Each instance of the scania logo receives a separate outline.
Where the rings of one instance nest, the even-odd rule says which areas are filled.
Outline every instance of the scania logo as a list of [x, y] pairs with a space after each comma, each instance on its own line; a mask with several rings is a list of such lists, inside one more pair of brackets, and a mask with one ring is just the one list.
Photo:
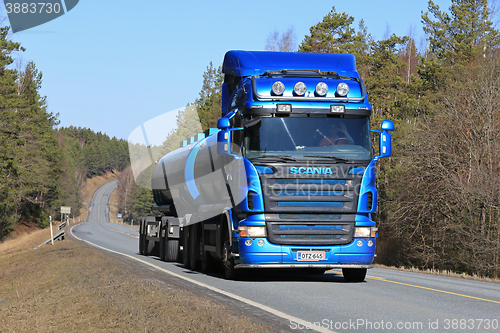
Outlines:
[[325, 167], [290, 167], [290, 174], [311, 174], [328, 175], [326, 174], [332, 175], [332, 171], [331, 168]]

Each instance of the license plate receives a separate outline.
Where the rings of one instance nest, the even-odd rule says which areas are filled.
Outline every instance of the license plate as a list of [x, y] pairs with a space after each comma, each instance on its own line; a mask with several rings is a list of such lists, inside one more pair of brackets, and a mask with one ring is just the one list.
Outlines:
[[297, 254], [297, 261], [316, 261], [325, 260], [325, 252], [323, 251], [298, 251]]

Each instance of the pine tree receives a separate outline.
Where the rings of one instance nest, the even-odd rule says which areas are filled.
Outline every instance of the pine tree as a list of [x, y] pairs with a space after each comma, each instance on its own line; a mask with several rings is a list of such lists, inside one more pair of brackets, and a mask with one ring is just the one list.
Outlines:
[[58, 181], [61, 170], [61, 150], [55, 136], [54, 127], [57, 123], [56, 117], [46, 111], [45, 97], [41, 97], [38, 92], [42, 82], [42, 75], [32, 62], [28, 63], [24, 70], [19, 73], [14, 70], [6, 68], [13, 60], [9, 53], [23, 49], [17, 44], [6, 40], [7, 31], [4, 27], [0, 32], [2, 48], [1, 62], [4, 67], [0, 69], [1, 90], [0, 95], [0, 138], [3, 143], [0, 153], [0, 163], [3, 175], [0, 187], [1, 195], [6, 202], [1, 208], [2, 222], [0, 226], [1, 237], [16, 223], [20, 220], [36, 223], [42, 225], [48, 221], [48, 215], [59, 196], [58, 187]]
[[403, 45], [408, 41], [408, 37], [398, 37], [393, 34], [389, 39], [371, 43], [371, 52], [369, 60], [369, 72], [367, 80], [366, 78], [367, 89], [370, 93], [372, 108], [375, 115], [381, 115], [388, 117], [394, 116], [399, 117], [400, 107], [405, 101], [407, 97], [405, 94], [407, 84], [399, 73], [401, 69], [407, 66], [400, 58], [398, 54], [398, 46]]
[[[24, 71], [20, 73], [18, 84], [19, 95], [23, 98], [24, 106], [17, 111], [18, 116], [19, 136], [23, 143], [17, 149], [19, 191], [18, 194], [26, 211], [39, 211], [40, 217], [43, 211], [51, 209], [52, 205], [59, 196], [59, 178], [62, 171], [61, 162], [63, 157], [61, 149], [56, 138], [54, 127], [58, 123], [55, 115], [46, 111], [46, 98], [39, 95], [38, 91], [41, 87], [42, 75], [36, 68], [33, 62], [29, 62]], [[25, 218], [37, 217], [32, 215]]]
[[5, 236], [19, 219], [20, 213], [18, 207], [20, 202], [14, 199], [18, 170], [16, 156], [16, 147], [23, 143], [18, 134], [19, 130], [17, 123], [17, 111], [21, 104], [21, 99], [17, 92], [17, 72], [7, 67], [13, 63], [12, 53], [24, 50], [19, 43], [15, 43], [8, 39], [9, 27], [2, 27], [0, 30], [0, 140], [2, 143], [0, 146], [0, 239]]
[[358, 31], [352, 27], [355, 18], [345, 13], [337, 13], [334, 6], [331, 11], [316, 25], [310, 28], [310, 35], [306, 35], [303, 41], [299, 47], [299, 52], [336, 53], [349, 53], [356, 56], [358, 66], [362, 77], [366, 72], [366, 66], [368, 54], [372, 37], [368, 32], [363, 20], [359, 21]]
[[479, 56], [484, 56], [486, 51], [496, 49], [500, 46], [500, 35], [489, 19], [488, 0], [453, 0], [448, 13], [440, 10], [439, 6], [435, 4], [430, 0], [428, 4], [428, 11], [422, 15], [422, 21], [424, 25], [424, 30], [429, 37], [429, 49], [419, 69], [419, 74], [425, 82], [423, 87], [433, 92], [444, 86], [450, 77], [448, 70], [456, 66], [463, 66], [470, 63]]
[[[452, 0], [452, 4], [450, 8], [450, 14], [439, 10], [439, 6], [435, 4], [430, 0], [428, 7], [429, 11], [422, 16], [422, 20], [424, 24], [424, 31], [429, 35], [430, 49], [431, 54], [435, 56], [441, 62], [452, 66], [458, 63], [468, 62], [479, 54], [482, 55], [486, 49], [492, 49], [499, 46], [499, 36], [498, 31], [493, 28], [492, 23], [489, 18], [488, 0]], [[430, 15], [434, 16], [434, 20], [430, 19]]]
[[222, 67], [214, 68], [214, 67], [211, 61], [203, 75], [203, 83], [202, 88], [199, 94], [199, 98], [196, 99], [195, 104], [198, 111], [198, 115], [203, 130], [213, 127], [216, 127], [217, 121], [221, 116], [221, 104], [222, 106], [221, 97], [221, 88], [224, 77], [222, 73]]

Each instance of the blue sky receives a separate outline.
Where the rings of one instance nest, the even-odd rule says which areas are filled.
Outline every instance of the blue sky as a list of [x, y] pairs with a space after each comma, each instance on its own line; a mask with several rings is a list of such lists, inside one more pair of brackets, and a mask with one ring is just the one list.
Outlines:
[[[201, 88], [203, 73], [211, 60], [216, 67], [221, 64], [226, 51], [234, 49], [251, 50], [263, 50], [269, 34], [276, 29], [282, 32], [293, 26], [299, 45], [311, 26], [318, 24], [334, 5], [338, 12], [345, 12], [355, 18], [355, 28], [361, 18], [376, 41], [382, 39], [387, 30], [400, 36], [408, 34], [411, 26], [415, 29], [417, 44], [423, 36], [420, 12], [427, 9], [427, 0], [411, 0], [305, 1], [291, 0], [215, 1], [146, 0], [140, 1], [80, 0], [79, 4], [68, 13], [50, 22], [13, 35], [12, 39], [28, 49], [19, 55], [23, 65], [32, 60], [43, 74], [41, 94], [47, 96], [48, 111], [59, 114], [61, 126], [87, 127], [95, 131], [125, 139], [137, 126], [166, 112], [182, 107], [196, 99]], [[452, 0], [433, 0], [444, 10], [450, 6]], [[6, 16], [4, 7], [0, 5], [0, 16]]]

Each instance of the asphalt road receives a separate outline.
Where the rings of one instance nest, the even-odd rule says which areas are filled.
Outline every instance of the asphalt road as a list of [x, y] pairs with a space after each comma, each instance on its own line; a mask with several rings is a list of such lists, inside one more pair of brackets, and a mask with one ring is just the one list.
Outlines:
[[500, 332], [500, 284], [376, 268], [368, 270], [366, 281], [362, 283], [345, 283], [340, 271], [333, 270], [319, 276], [301, 273], [252, 270], [243, 281], [229, 281], [224, 279], [222, 272], [209, 275], [184, 269], [181, 264], [161, 262], [157, 257], [146, 257], [138, 254], [138, 229], [123, 225], [108, 223], [107, 206], [109, 195], [116, 186], [116, 180], [99, 188], [92, 199], [88, 221], [72, 227], [71, 232], [74, 237], [97, 247], [137, 262], [145, 269], [153, 269], [174, 279], [179, 279], [194, 287], [210, 290], [212, 294], [221, 294], [245, 304], [246, 309], [255, 307], [274, 316], [291, 331], [376, 332]]

